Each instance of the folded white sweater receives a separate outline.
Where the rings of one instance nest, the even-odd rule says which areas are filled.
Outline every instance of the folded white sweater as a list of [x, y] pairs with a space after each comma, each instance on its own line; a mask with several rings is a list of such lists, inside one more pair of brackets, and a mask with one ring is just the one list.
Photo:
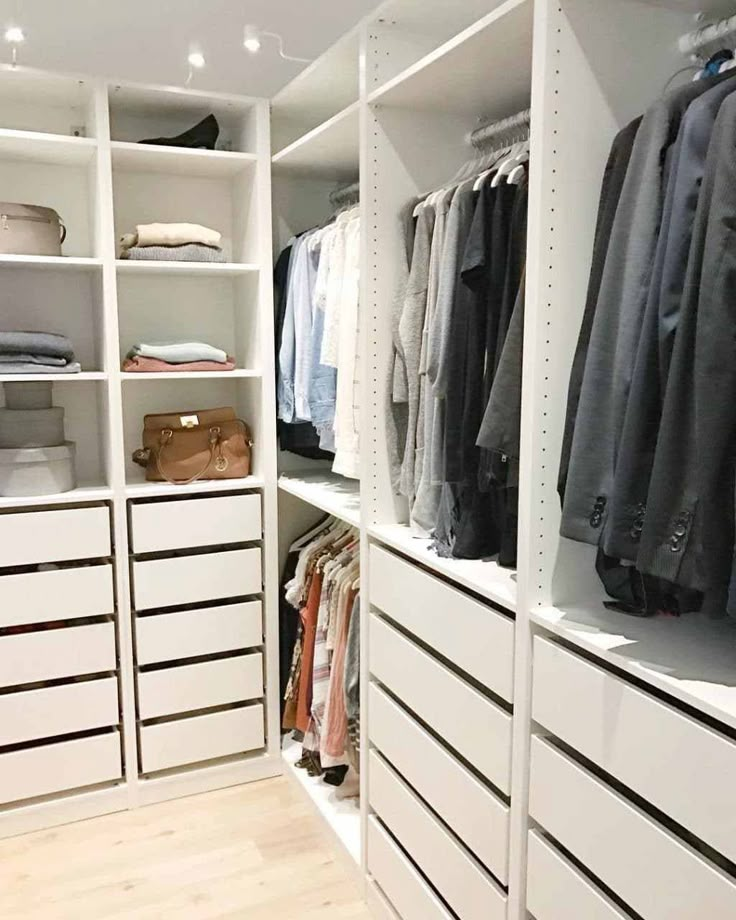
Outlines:
[[222, 236], [218, 231], [201, 225], [188, 223], [151, 223], [153, 224], [137, 225], [135, 234], [125, 234], [122, 238], [122, 244], [124, 248], [130, 248], [135, 245], [143, 247], [150, 246], [175, 246], [193, 243], [214, 247], [220, 247]]
[[229, 359], [226, 352], [206, 343], [190, 342], [188, 343], [138, 343], [132, 346], [128, 354], [129, 358], [140, 356], [157, 359], [174, 364], [201, 361], [212, 361], [220, 363], [224, 363]]

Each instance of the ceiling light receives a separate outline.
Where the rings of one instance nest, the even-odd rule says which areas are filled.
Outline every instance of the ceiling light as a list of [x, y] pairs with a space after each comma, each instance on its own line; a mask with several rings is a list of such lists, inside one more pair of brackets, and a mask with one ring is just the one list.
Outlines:
[[250, 25], [245, 25], [244, 34], [243, 46], [251, 53], [257, 53], [261, 47], [261, 43], [258, 30], [255, 26]]
[[25, 36], [22, 28], [16, 26], [12, 27], [8, 27], [5, 32], [4, 37], [6, 42], [13, 44], [18, 44], [24, 42]]
[[283, 38], [279, 33], [263, 30], [254, 25], [245, 25], [243, 44], [246, 50], [254, 54], [260, 51], [261, 47], [261, 38], [266, 37], [274, 38], [277, 41], [279, 53], [282, 59], [292, 61], [303, 63], [311, 63], [312, 59], [305, 58], [289, 55], [284, 52]]
[[204, 55], [198, 51], [194, 51], [189, 54], [188, 58], [188, 62], [191, 67], [198, 69], [204, 68], [206, 62]]

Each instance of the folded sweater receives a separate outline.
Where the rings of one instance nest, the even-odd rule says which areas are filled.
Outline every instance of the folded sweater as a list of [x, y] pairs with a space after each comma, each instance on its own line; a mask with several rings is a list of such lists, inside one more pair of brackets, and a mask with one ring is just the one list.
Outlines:
[[235, 360], [228, 355], [227, 361], [223, 363], [211, 361], [199, 361], [179, 363], [175, 364], [153, 358], [141, 356], [135, 356], [130, 358], [126, 358], [122, 365], [122, 371], [130, 373], [171, 372], [207, 372], [212, 371], [227, 372], [235, 369]]
[[4, 353], [0, 352], [0, 365], [11, 364], [24, 363], [55, 367], [65, 367], [69, 362], [64, 358], [55, 357], [46, 355], [19, 353]]
[[38, 356], [43, 355], [65, 359], [69, 361], [74, 361], [74, 352], [71, 342], [66, 336], [47, 332], [15, 331], [0, 331], [0, 353], [21, 355], [28, 354]]
[[135, 234], [127, 234], [123, 238], [123, 247], [128, 248], [135, 245], [144, 247], [149, 246], [174, 246], [193, 243], [216, 247], [220, 246], [222, 237], [218, 231], [201, 225], [189, 223], [154, 223], [137, 225]]
[[57, 374], [75, 374], [81, 372], [81, 365], [77, 362], [71, 362], [61, 366], [56, 366], [44, 365], [20, 361], [16, 363], [3, 363], [1, 369], [1, 374], [26, 375]]
[[226, 352], [209, 344], [196, 342], [188, 343], [138, 343], [132, 346], [126, 357], [131, 359], [140, 356], [157, 359], [168, 363], [177, 364], [202, 361], [211, 361], [223, 364], [227, 362], [228, 358]]
[[123, 248], [120, 255], [120, 259], [162, 261], [205, 262], [227, 262], [222, 249], [195, 243], [173, 246], [135, 246], [128, 248]]

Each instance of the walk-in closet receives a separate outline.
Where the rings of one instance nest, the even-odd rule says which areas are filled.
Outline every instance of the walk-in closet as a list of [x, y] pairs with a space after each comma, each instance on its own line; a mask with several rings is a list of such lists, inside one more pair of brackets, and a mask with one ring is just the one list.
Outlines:
[[170, 38], [177, 62], [150, 49], [168, 33], [158, 12], [139, 49], [141, 79], [134, 75], [129, 13], [87, 12], [109, 28], [108, 63], [95, 54], [63, 68], [40, 19], [0, 0], [6, 18], [0, 86], [0, 912], [8, 920], [67, 917], [373, 917], [386, 920], [732, 920], [736, 915], [736, 659], [734, 279], [736, 0], [389, 0], [320, 5], [312, 23], [287, 3], [221, 10], [208, 24], [187, 0]]

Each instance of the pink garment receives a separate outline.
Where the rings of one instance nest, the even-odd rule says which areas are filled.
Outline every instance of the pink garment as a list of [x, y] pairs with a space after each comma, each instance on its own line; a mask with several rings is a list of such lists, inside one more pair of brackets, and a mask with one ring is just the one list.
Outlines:
[[235, 360], [228, 354], [226, 363], [221, 363], [213, 361], [201, 361], [172, 364], [159, 359], [141, 356], [136, 356], [125, 359], [122, 365], [122, 371], [130, 373], [159, 372], [200, 372], [219, 371], [226, 372], [235, 370]]

